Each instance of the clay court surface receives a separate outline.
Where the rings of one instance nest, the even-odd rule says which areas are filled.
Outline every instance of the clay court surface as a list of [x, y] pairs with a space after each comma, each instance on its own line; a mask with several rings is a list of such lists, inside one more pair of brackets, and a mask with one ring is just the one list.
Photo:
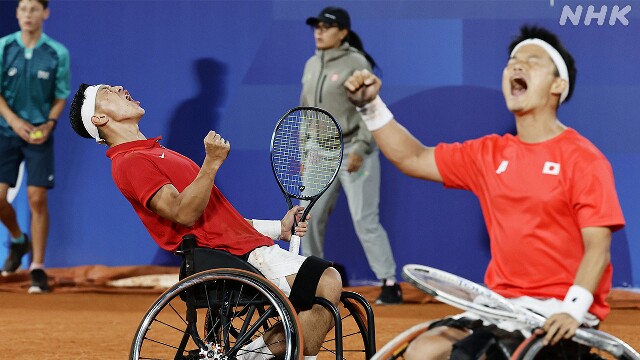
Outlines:
[[[26, 276], [19, 277], [15, 274], [13, 279], [0, 281], [0, 359], [127, 359], [134, 332], [147, 309], [159, 295], [161, 291], [156, 289], [113, 289], [95, 280], [87, 281], [93, 285], [61, 283], [53, 293], [44, 295], [30, 295], [26, 293]], [[401, 331], [426, 320], [458, 312], [458, 310], [437, 302], [404, 282], [405, 304], [390, 306], [374, 306], [377, 343], [378, 349]], [[640, 350], [640, 295], [615, 290], [610, 301], [614, 309], [601, 328], [627, 342], [635, 348]], [[357, 287], [350, 289], [363, 294], [371, 303], [377, 295], [376, 287]], [[61, 281], [62, 277], [56, 277], [54, 283]]]

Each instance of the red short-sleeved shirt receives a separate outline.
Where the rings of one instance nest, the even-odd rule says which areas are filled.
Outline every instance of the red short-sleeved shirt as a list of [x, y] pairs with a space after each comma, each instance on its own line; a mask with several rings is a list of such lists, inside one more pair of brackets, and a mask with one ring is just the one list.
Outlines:
[[273, 240], [258, 232], [235, 210], [214, 184], [209, 201], [202, 215], [192, 227], [186, 227], [172, 222], [151, 211], [147, 206], [153, 195], [164, 185], [171, 184], [181, 193], [195, 178], [201, 169], [187, 157], [159, 145], [160, 138], [129, 142], [110, 148], [106, 154], [112, 161], [112, 174], [115, 184], [129, 201], [154, 240], [165, 250], [174, 251], [185, 234], [194, 234], [197, 238], [197, 245], [224, 250], [236, 255], [243, 255], [260, 246], [269, 246], [274, 244]]
[[[556, 137], [545, 142], [532, 144], [522, 142], [513, 135], [491, 135], [462, 143], [438, 144], [435, 153], [437, 166], [446, 187], [465, 189], [474, 192], [479, 199], [491, 242], [491, 259], [485, 275], [486, 286], [507, 297], [526, 296], [563, 299], [573, 282], [584, 253], [581, 229], [594, 226], [609, 227], [614, 231], [623, 228], [625, 221], [619, 204], [610, 163], [591, 142], [570, 128]], [[596, 290], [590, 312], [602, 319], [609, 313], [609, 305], [604, 301], [611, 287], [612, 268], [608, 265]]]

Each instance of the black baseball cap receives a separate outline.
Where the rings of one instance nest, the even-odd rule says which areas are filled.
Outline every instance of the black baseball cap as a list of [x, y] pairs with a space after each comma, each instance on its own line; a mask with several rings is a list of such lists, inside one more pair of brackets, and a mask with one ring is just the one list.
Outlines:
[[337, 7], [327, 7], [321, 11], [317, 17], [309, 17], [306, 21], [306, 25], [314, 26], [321, 22], [328, 24], [333, 24], [337, 25], [340, 29], [350, 29], [350, 18], [348, 13], [345, 9]]

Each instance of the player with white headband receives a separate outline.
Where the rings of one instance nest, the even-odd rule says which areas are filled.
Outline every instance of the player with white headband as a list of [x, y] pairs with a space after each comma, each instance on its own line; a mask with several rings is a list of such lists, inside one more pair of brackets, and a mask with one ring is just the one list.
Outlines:
[[[185, 156], [162, 146], [160, 137], [147, 139], [138, 127], [145, 111], [122, 86], [81, 84], [73, 99], [70, 111], [71, 127], [81, 136], [108, 145], [107, 155], [112, 161], [112, 175], [115, 183], [130, 203], [157, 244], [167, 251], [176, 251], [184, 234], [194, 234], [197, 246], [218, 249], [243, 257], [286, 294], [298, 310], [301, 327], [304, 337], [304, 353], [307, 360], [315, 359], [326, 335], [333, 325], [331, 314], [321, 305], [312, 303], [315, 297], [322, 297], [335, 305], [339, 302], [342, 286], [340, 275], [327, 261], [314, 257], [305, 257], [280, 248], [273, 240], [290, 240], [295, 217], [298, 221], [295, 231], [298, 236], [304, 236], [307, 230], [307, 222], [301, 220], [302, 206], [295, 206], [280, 220], [251, 220], [243, 218], [213, 183], [230, 150], [230, 143], [214, 131], [210, 131], [203, 140], [205, 157], [201, 167]], [[237, 352], [237, 360], [267, 360], [284, 353], [282, 328], [276, 326]]]
[[81, 110], [82, 120], [84, 127], [89, 134], [92, 138], [96, 139], [96, 142], [105, 142], [100, 137], [97, 126], [92, 122], [92, 118], [95, 113], [95, 105], [97, 93], [100, 87], [104, 87], [107, 85], [100, 84], [102, 85], [88, 86], [84, 92], [85, 100]]
[[[622, 228], [625, 223], [616, 192], [611, 166], [603, 154], [588, 140], [558, 120], [557, 111], [560, 104], [569, 100], [574, 89], [576, 71], [573, 58], [554, 34], [542, 28], [525, 26], [509, 48], [509, 58], [502, 75], [502, 91], [507, 107], [514, 115], [517, 134], [491, 135], [460, 143], [441, 143], [434, 147], [422, 144], [394, 119], [393, 115], [378, 95], [382, 82], [368, 71], [357, 71], [345, 83], [352, 102], [358, 106], [364, 121], [387, 158], [404, 173], [417, 178], [443, 183], [446, 187], [470, 190], [479, 198], [490, 239], [492, 257], [485, 274], [485, 283], [489, 288], [519, 304], [548, 317], [543, 329], [550, 353], [571, 347], [569, 358], [578, 358], [589, 350], [569, 341], [579, 326], [596, 326], [611, 310], [605, 299], [611, 287], [610, 241], [613, 232]], [[479, 358], [495, 340], [512, 349], [534, 330], [519, 324], [478, 318], [476, 314], [466, 313], [433, 322], [428, 330], [413, 341], [404, 356], [409, 359]]]

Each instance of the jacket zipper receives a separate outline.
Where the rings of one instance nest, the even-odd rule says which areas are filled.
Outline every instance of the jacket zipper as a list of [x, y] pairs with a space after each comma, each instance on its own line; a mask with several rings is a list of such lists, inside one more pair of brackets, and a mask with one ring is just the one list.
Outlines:
[[318, 79], [316, 82], [315, 96], [314, 98], [315, 102], [314, 106], [318, 106], [322, 101], [322, 94], [321, 94], [323, 83], [324, 85], [324, 78], [327, 77], [323, 74], [324, 72], [324, 61], [325, 51], [322, 51], [321, 56], [321, 64]]
[[[29, 58], [27, 60], [26, 55], [26, 53], [28, 50], [25, 45], [25, 49], [23, 49], [23, 55], [25, 62], [25, 69], [24, 74], [27, 74], [24, 78], [25, 83], [25, 87], [27, 90], [27, 94], [31, 94], [30, 78], [31, 72], [31, 64], [32, 64], [31, 60], [33, 57], [33, 50], [35, 49], [31, 49], [31, 53]], [[31, 98], [29, 95], [28, 100], [30, 106], [31, 103]], [[32, 118], [31, 121], [35, 121]]]
[[319, 91], [318, 104], [321, 104], [322, 102], [322, 92], [325, 81], [327, 77], [325, 73], [322, 77], [322, 78], [319, 89], [320, 89]]

